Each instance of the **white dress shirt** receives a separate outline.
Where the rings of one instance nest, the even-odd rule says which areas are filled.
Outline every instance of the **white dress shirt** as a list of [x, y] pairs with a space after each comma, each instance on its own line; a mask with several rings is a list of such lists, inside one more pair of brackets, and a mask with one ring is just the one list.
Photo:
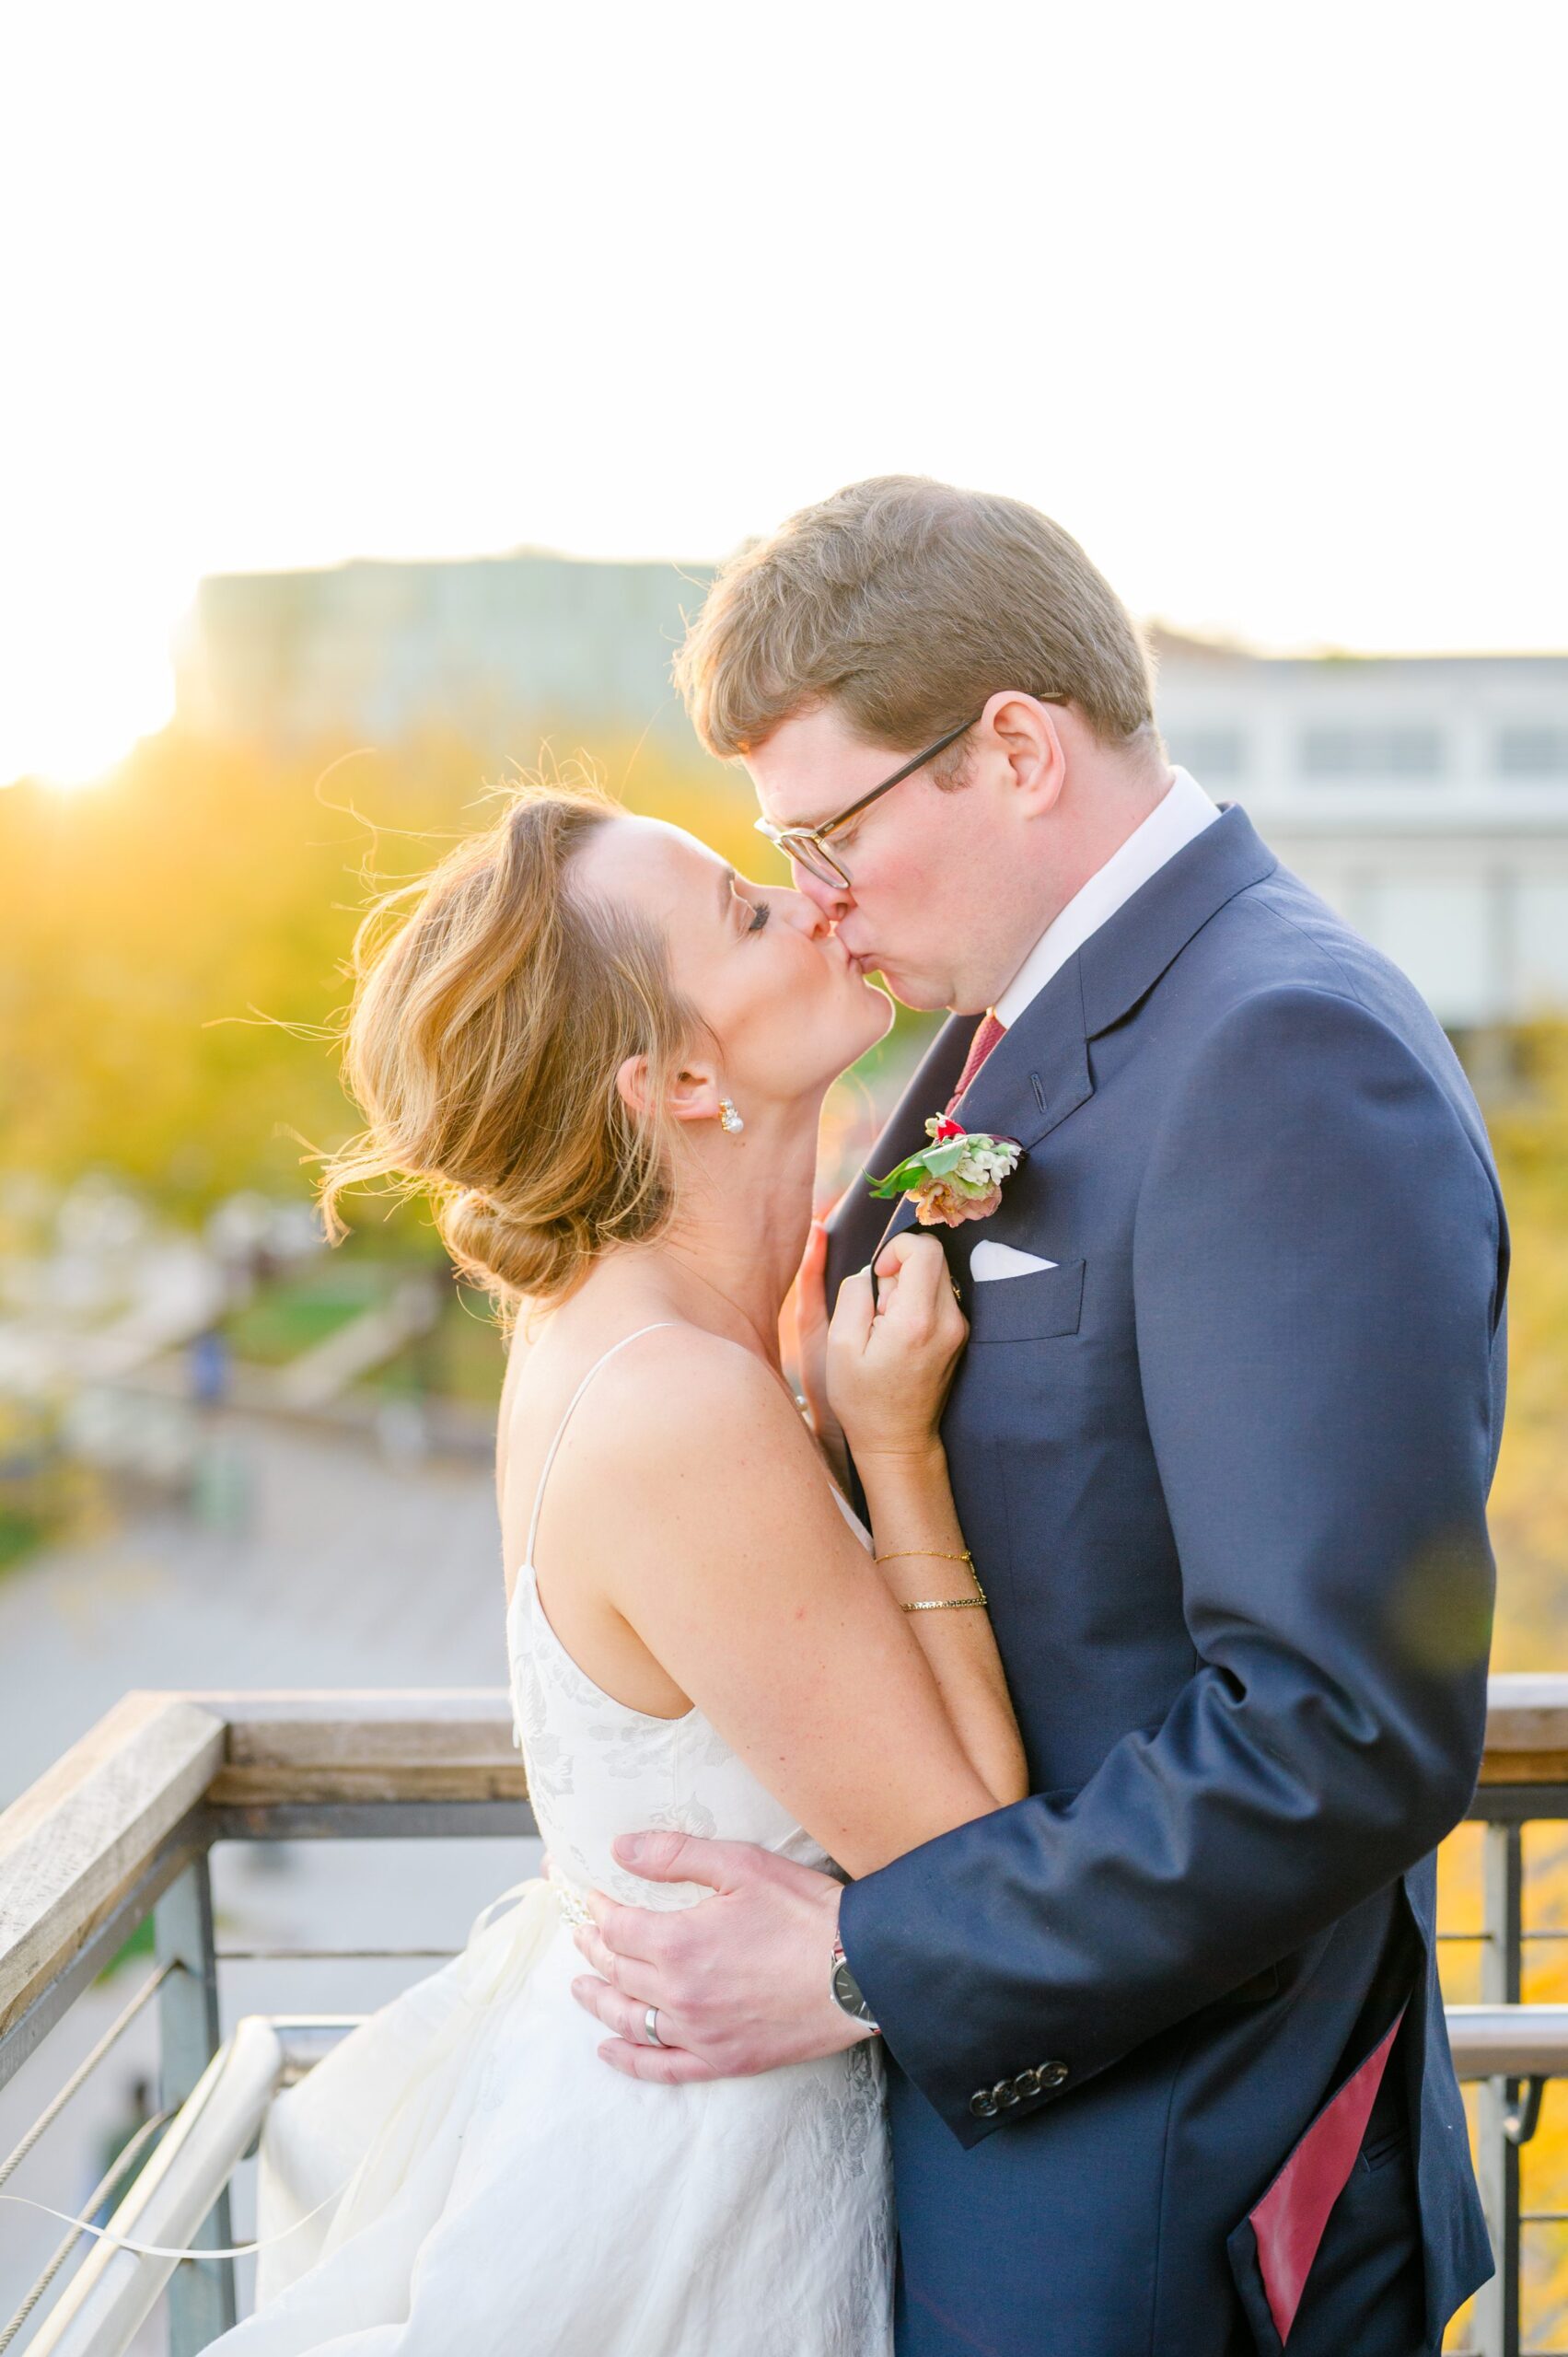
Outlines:
[[1187, 770], [1175, 766], [1172, 784], [1158, 805], [1053, 919], [992, 1010], [999, 1023], [1010, 1028], [1077, 949], [1171, 858], [1221, 816], [1220, 809]]

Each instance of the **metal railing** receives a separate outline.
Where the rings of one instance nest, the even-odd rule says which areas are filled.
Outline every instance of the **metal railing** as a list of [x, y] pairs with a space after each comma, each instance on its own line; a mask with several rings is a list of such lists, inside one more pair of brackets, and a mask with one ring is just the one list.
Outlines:
[[[9, 2080], [142, 1922], [153, 1920], [153, 1961], [145, 1979], [0, 2165], [4, 2187], [142, 2013], [156, 2006], [161, 2050], [157, 2105], [91, 2196], [91, 2216], [135, 2174], [109, 2223], [140, 2242], [225, 2247], [233, 2241], [226, 2192], [234, 2166], [253, 2144], [272, 2095], [354, 2019], [248, 2016], [219, 2044], [218, 1972], [226, 1961], [347, 1954], [434, 1959], [445, 1951], [217, 1948], [207, 1862], [215, 1842], [371, 1837], [517, 1837], [534, 1830], [507, 1702], [498, 1689], [445, 1692], [131, 1694], [0, 1818], [0, 2086]], [[1562, 2227], [1568, 2212], [1520, 2210], [1520, 2151], [1535, 2132], [1547, 2083], [1568, 2073], [1568, 2005], [1521, 2005], [1521, 1958], [1528, 1942], [1568, 1936], [1568, 1927], [1525, 1925], [1521, 1827], [1534, 1819], [1568, 1818], [1568, 1677], [1493, 1679], [1482, 1779], [1470, 1815], [1485, 1823], [1482, 1925], [1441, 1937], [1480, 1947], [1481, 2003], [1447, 2009], [1459, 2075], [1481, 2083], [1478, 2165], [1499, 2271], [1478, 2298], [1469, 2345], [1476, 2357], [1519, 2357], [1520, 2234]], [[73, 2233], [58, 2243], [11, 2317], [0, 2319], [0, 2357], [15, 2346], [41, 2357], [118, 2357], [167, 2289], [170, 2357], [192, 2357], [236, 2318], [234, 2261], [150, 2259]]]
[[[348, 1838], [517, 1838], [534, 1829], [508, 1704], [499, 1689], [436, 1692], [130, 1694], [0, 1818], [0, 2086], [6, 2084], [150, 1916], [153, 1968], [0, 2166], [1, 2189], [145, 2010], [157, 2008], [160, 2068], [154, 2115], [93, 2195], [89, 2216], [143, 2163], [111, 2227], [140, 2241], [226, 2247], [232, 2241], [226, 2187], [278, 2082], [309, 2052], [305, 2023], [250, 2019], [219, 2052], [219, 1967], [250, 1952], [216, 1948], [207, 1859], [216, 1842]], [[75, 2234], [55, 2248], [9, 2318], [0, 2317], [0, 2349], [104, 2357], [124, 2349], [167, 2284], [170, 2357], [192, 2357], [236, 2319], [233, 2260], [153, 2262]], [[439, 1952], [364, 1949], [337, 1954], [430, 1956]]]
[[1568, 2006], [1521, 2004], [1525, 1949], [1568, 1938], [1568, 1926], [1526, 1924], [1523, 1830], [1527, 1823], [1568, 1819], [1568, 1677], [1513, 1674], [1491, 1680], [1486, 1753], [1480, 1786], [1469, 1815], [1483, 1824], [1481, 1924], [1475, 1932], [1438, 1933], [1445, 1942], [1479, 1947], [1481, 2004], [1447, 2007], [1450, 2035], [1461, 2077], [1480, 2081], [1476, 2163], [1497, 2270], [1477, 2296], [1469, 2346], [1479, 2357], [1521, 2357], [1522, 2234], [1568, 2226], [1568, 2211], [1521, 2208], [1521, 2152], [1538, 2131], [1545, 2089], [1553, 2078], [1568, 2076]]
[[[308, 2020], [249, 2015], [242, 2018], [203, 2073], [108, 2223], [109, 2233], [151, 2247], [130, 2250], [106, 2239], [96, 2241], [30, 2345], [29, 2357], [120, 2357], [178, 2269], [192, 2264], [168, 2256], [168, 2247], [190, 2247], [218, 2216], [233, 2170], [255, 2142], [273, 2096], [362, 2016], [321, 2017]], [[209, 2331], [207, 2316], [190, 2314], [198, 2297], [193, 2288], [181, 2293], [181, 2327], [209, 2338], [233, 2318], [232, 2259], [195, 2270], [194, 2282], [210, 2287], [205, 2305], [222, 2311]]]

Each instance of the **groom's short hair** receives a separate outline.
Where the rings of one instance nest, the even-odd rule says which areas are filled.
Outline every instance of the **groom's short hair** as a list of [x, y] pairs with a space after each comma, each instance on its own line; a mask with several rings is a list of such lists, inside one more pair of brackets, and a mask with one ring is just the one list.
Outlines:
[[704, 746], [724, 760], [753, 750], [790, 714], [827, 701], [837, 705], [865, 739], [912, 751], [980, 712], [990, 696], [1006, 688], [1068, 698], [1106, 743], [1155, 737], [1150, 656], [1129, 611], [1075, 540], [1040, 511], [1012, 498], [961, 490], [923, 477], [889, 476], [865, 480], [801, 511], [721, 569], [676, 661], [675, 677]]

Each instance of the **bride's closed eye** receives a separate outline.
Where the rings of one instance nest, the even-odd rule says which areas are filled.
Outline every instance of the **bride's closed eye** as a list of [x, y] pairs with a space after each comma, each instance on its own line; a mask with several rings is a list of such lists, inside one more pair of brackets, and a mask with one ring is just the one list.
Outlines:
[[727, 877], [730, 900], [731, 923], [738, 911], [744, 919], [740, 930], [745, 936], [761, 933], [768, 923], [772, 913], [772, 903], [764, 898], [753, 898], [751, 889], [745, 886], [734, 871], [730, 870]]

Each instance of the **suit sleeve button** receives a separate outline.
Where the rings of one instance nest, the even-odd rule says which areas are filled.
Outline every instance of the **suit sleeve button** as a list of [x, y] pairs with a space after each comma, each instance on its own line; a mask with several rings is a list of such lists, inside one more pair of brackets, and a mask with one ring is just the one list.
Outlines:
[[1068, 2065], [1058, 2060], [1052, 2060], [1037, 2066], [1040, 2084], [1042, 2090], [1053, 2091], [1064, 2084], [1069, 2075]]
[[998, 2108], [1007, 2108], [1016, 2105], [1020, 2098], [1011, 2080], [1004, 2079], [998, 2081], [991, 2091], [993, 2102]]
[[1028, 2068], [1017, 2074], [1013, 2083], [1014, 2091], [1020, 2099], [1028, 2099], [1040, 2093], [1040, 2077], [1037, 2069]]
[[994, 2116], [997, 2107], [990, 2090], [981, 2089], [972, 2096], [970, 2102], [970, 2114], [978, 2119], [988, 2119]]

